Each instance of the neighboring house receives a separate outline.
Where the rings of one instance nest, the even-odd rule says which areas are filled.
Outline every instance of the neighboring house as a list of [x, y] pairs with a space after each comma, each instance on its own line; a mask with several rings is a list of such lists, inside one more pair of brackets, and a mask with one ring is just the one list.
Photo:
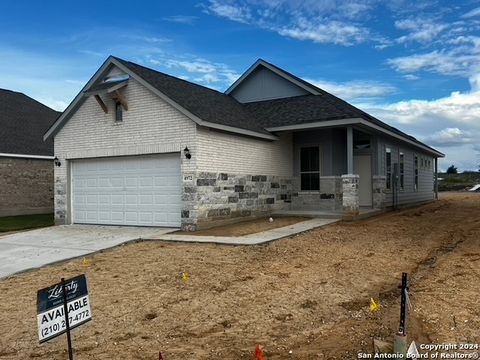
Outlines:
[[258, 60], [224, 93], [182, 80], [115, 57], [109, 57], [46, 134], [45, 139], [54, 139], [55, 153], [63, 165], [55, 168], [55, 212], [57, 223], [74, 223], [181, 227], [191, 230], [283, 209], [316, 210], [339, 212], [355, 217], [362, 208], [382, 208], [434, 200], [436, 196], [435, 187], [436, 159], [443, 154], [311, 84], [263, 60]]
[[21, 93], [8, 90], [0, 89], [0, 216], [9, 216], [30, 214], [53, 213], [53, 139], [43, 142], [43, 135], [61, 114]]

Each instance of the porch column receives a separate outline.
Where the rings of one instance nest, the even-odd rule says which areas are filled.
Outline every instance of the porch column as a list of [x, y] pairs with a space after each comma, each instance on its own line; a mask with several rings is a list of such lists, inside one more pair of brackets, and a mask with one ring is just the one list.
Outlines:
[[435, 199], [439, 200], [438, 199], [438, 159], [439, 158], [435, 157], [435, 172], [434, 177], [435, 185], [434, 183]]
[[358, 185], [359, 179], [359, 175], [353, 174], [342, 175], [342, 185], [343, 195], [342, 199], [343, 205], [343, 218], [346, 220], [350, 220], [356, 217], [359, 213], [359, 190]]
[[352, 127], [347, 127], [347, 174], [353, 174], [353, 131]]

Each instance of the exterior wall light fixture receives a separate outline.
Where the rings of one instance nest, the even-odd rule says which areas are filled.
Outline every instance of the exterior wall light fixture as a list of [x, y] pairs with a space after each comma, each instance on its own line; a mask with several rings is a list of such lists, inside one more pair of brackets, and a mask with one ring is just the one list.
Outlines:
[[189, 149], [187, 148], [189, 147], [185, 147], [184, 152], [185, 158], [190, 159], [191, 159], [191, 154]]
[[54, 160], [54, 162], [55, 166], [60, 167], [61, 165], [61, 163], [59, 159], [57, 158], [59, 157], [55, 157]]

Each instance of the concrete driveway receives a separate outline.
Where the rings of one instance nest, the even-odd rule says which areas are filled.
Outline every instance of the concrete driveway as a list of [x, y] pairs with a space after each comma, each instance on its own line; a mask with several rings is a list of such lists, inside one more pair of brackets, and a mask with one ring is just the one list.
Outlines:
[[68, 225], [64, 226], [57, 226], [33, 230], [0, 236], [0, 278], [6, 277], [13, 274], [60, 261], [82, 256], [104, 249], [110, 248], [127, 242], [144, 238], [153, 238], [177, 230], [173, 228], [159, 228], [91, 225]]

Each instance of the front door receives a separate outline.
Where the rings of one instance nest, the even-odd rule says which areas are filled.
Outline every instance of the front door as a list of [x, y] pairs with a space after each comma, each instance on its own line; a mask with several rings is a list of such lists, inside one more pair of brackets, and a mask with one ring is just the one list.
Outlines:
[[371, 159], [371, 155], [354, 155], [354, 173], [359, 175], [359, 205], [361, 206], [372, 207], [372, 182]]

